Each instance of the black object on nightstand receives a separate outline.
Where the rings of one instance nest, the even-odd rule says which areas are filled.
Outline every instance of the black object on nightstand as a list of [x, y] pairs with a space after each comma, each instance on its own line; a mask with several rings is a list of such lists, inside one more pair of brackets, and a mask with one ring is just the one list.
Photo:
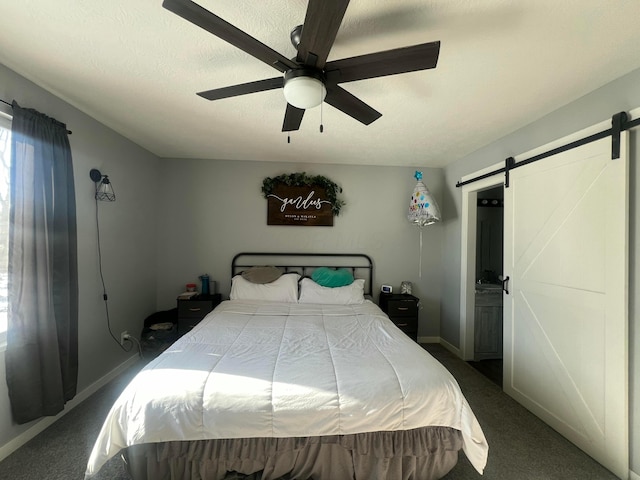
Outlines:
[[178, 335], [181, 336], [188, 332], [196, 325], [221, 302], [221, 294], [213, 294], [209, 295], [198, 295], [189, 299], [177, 299], [178, 309]]
[[407, 294], [380, 293], [379, 302], [379, 306], [389, 317], [393, 323], [412, 339], [417, 342], [418, 323], [418, 307], [419, 299], [413, 295]]

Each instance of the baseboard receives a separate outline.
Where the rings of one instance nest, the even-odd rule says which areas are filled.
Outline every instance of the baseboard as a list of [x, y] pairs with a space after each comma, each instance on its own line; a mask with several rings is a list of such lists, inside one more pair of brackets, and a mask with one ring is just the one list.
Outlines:
[[430, 336], [425, 336], [421, 337], [418, 337], [418, 343], [423, 344], [429, 344], [440, 343], [440, 337]]
[[137, 355], [131, 357], [77, 394], [73, 399], [66, 403], [64, 410], [57, 415], [52, 417], [44, 417], [27, 430], [0, 447], [0, 461], [2, 461], [14, 452], [65, 415], [74, 408], [80, 404], [98, 390], [129, 368], [136, 364], [140, 359]]
[[454, 346], [445, 340], [441, 338], [440, 339], [440, 344], [448, 350], [453, 353], [460, 358], [462, 358], [462, 356], [460, 348]]
[[440, 337], [432, 336], [424, 336], [422, 337], [418, 337], [418, 343], [423, 344], [440, 344], [448, 350], [453, 353], [457, 356], [461, 358], [461, 350]]
[[640, 475], [631, 470], [629, 470], [629, 480], [640, 480]]

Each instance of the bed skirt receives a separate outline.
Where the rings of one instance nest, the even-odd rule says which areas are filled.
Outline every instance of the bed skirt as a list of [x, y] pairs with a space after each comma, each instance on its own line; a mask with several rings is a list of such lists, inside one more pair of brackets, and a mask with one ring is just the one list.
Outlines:
[[377, 432], [348, 435], [290, 438], [258, 438], [176, 441], [131, 446], [122, 452], [125, 467], [133, 480], [222, 480], [233, 472], [242, 475], [232, 475], [237, 478], [262, 472], [255, 477], [264, 480], [276, 480], [281, 478], [325, 480], [356, 479], [368, 480], [381, 479], [407, 480], [411, 479], [432, 480], [441, 478], [454, 467], [458, 459], [458, 452], [462, 447], [462, 436], [460, 431], [447, 427], [426, 427], [407, 431]]

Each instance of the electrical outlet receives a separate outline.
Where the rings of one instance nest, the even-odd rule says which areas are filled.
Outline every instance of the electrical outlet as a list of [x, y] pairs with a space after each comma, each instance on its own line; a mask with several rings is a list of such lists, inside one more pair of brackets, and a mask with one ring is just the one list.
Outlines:
[[120, 337], [120, 344], [123, 345], [124, 345], [125, 340], [129, 340], [130, 336], [128, 332], [129, 331], [122, 331]]

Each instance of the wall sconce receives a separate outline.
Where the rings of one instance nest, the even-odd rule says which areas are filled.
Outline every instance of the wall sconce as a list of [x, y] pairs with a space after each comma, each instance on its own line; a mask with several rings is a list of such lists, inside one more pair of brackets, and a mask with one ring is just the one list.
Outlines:
[[96, 169], [90, 169], [90, 178], [94, 181], [95, 185], [95, 200], [106, 201], [112, 202], [115, 201], [115, 194], [111, 183], [107, 175], [102, 175], [100, 171]]

